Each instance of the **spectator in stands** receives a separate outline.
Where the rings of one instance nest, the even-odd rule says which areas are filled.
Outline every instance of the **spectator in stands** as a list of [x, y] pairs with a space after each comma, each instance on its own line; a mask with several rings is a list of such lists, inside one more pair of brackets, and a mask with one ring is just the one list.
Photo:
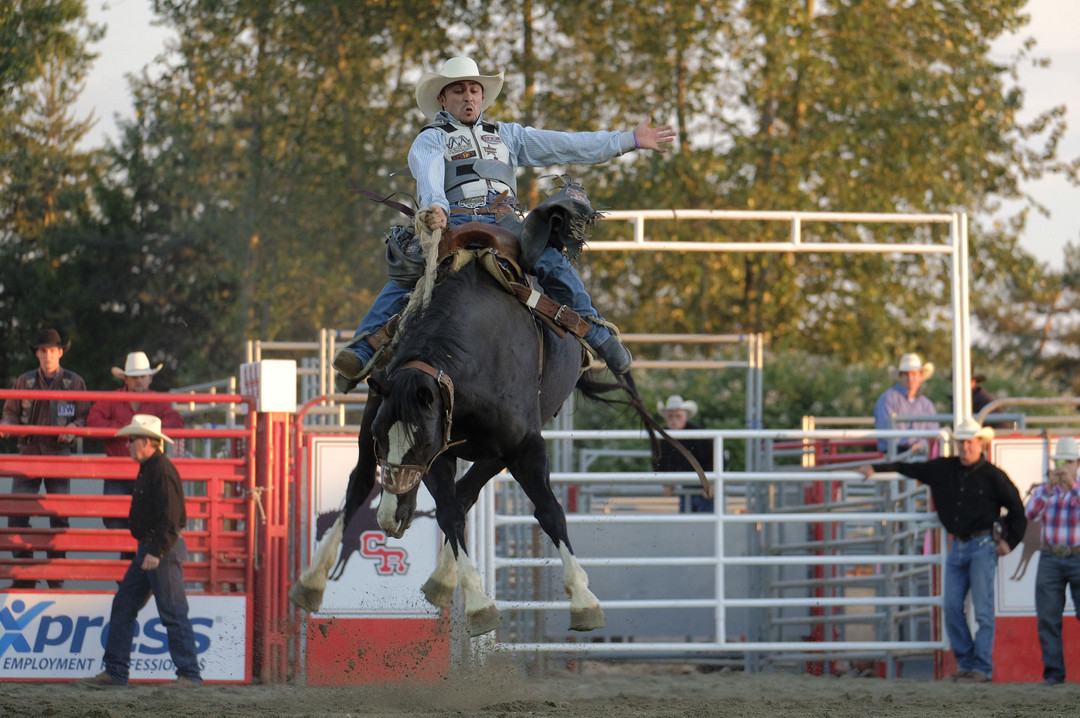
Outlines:
[[186, 523], [186, 512], [180, 476], [163, 451], [165, 443], [174, 443], [162, 431], [161, 420], [156, 416], [136, 414], [129, 425], [119, 430], [116, 436], [127, 437], [129, 456], [140, 464], [129, 514], [130, 532], [139, 544], [137, 554], [129, 565], [113, 600], [103, 662], [106, 669], [98, 675], [77, 681], [82, 686], [96, 689], [126, 687], [128, 683], [130, 659], [138, 612], [153, 594], [160, 618], [167, 631], [169, 653], [177, 672], [176, 686], [185, 688], [201, 686], [202, 682], [192, 625], [188, 615], [182, 564], [187, 557], [186, 545], [181, 532]]
[[[133, 416], [138, 413], [155, 416], [161, 419], [163, 429], [185, 428], [183, 419], [168, 401], [102, 401], [97, 402], [91, 407], [86, 426], [118, 429], [129, 425]], [[152, 368], [145, 352], [138, 351], [127, 354], [124, 368], [112, 367], [112, 374], [125, 384], [116, 391], [134, 393], [148, 393], [154, 376], [162, 369], [161, 363]], [[103, 490], [104, 495], [132, 495], [133, 482], [121, 479], [105, 479]], [[113, 438], [105, 440], [105, 452], [108, 456], [127, 457], [129, 453], [126, 440], [122, 438]], [[106, 527], [112, 529], [128, 529], [127, 519], [122, 517], [111, 517], [102, 519]], [[123, 557], [130, 559], [130, 554]]]
[[[983, 409], [989, 404], [995, 400], [995, 396], [986, 390], [981, 384], [986, 381], [985, 375], [979, 374], [975, 374], [971, 380], [972, 394], [972, 414], [977, 417]], [[986, 425], [999, 429], [1010, 429], [1015, 427], [1015, 423], [1008, 421], [1003, 421], [999, 422], [985, 422]]]
[[971, 380], [972, 402], [972, 415], [978, 415], [983, 408], [995, 400], [995, 397], [980, 385], [987, 380], [984, 374], [975, 374]]
[[[940, 522], [953, 537], [947, 558], [944, 583], [945, 626], [958, 666], [953, 680], [980, 683], [992, 680], [992, 655], [994, 631], [994, 578], [999, 556], [1006, 555], [1021, 542], [1026, 528], [1024, 508], [1017, 489], [1005, 472], [990, 463], [983, 454], [995, 431], [970, 418], [963, 421], [953, 432], [957, 455], [923, 462], [886, 462], [862, 466], [859, 470], [867, 480], [876, 472], [898, 472], [928, 485]], [[977, 625], [976, 636], [972, 638], [965, 613], [965, 601], [969, 591]]]
[[[86, 391], [85, 382], [79, 375], [60, 366], [61, 358], [70, 346], [70, 341], [63, 343], [56, 329], [46, 329], [39, 332], [35, 342], [29, 347], [38, 360], [38, 368], [20, 375], [13, 386], [14, 390], [45, 391]], [[90, 406], [90, 402], [59, 399], [9, 399], [4, 402], [1, 423], [6, 425], [71, 426], [85, 426]], [[25, 455], [69, 455], [75, 440], [74, 434], [21, 436], [18, 441], [19, 453]], [[12, 494], [37, 494], [43, 483], [46, 494], [70, 494], [70, 478], [23, 478], [15, 477], [12, 484]], [[10, 516], [9, 528], [29, 528], [30, 521], [28, 516]], [[66, 516], [49, 516], [50, 526], [55, 529], [66, 529], [70, 525]], [[15, 580], [11, 588], [35, 588], [36, 580]], [[33, 558], [33, 551], [17, 551], [12, 554], [16, 558]], [[65, 558], [66, 553], [62, 551], [47, 551], [48, 558]], [[49, 580], [49, 588], [63, 588], [63, 580]]]
[[[898, 378], [898, 383], [884, 392], [879, 398], [874, 408], [875, 428], [880, 430], [885, 429], [939, 429], [939, 423], [931, 421], [899, 421], [902, 416], [924, 416], [933, 415], [937, 413], [932, 401], [921, 392], [921, 386], [934, 374], [934, 365], [929, 362], [924, 364], [918, 354], [910, 353], [902, 356], [896, 371]], [[928, 452], [929, 443], [925, 438], [909, 437], [896, 438], [896, 452], [901, 453], [911, 451], [924, 454]], [[889, 439], [878, 439], [878, 451], [888, 452]], [[895, 419], [895, 426], [890, 424], [890, 418]]]
[[[658, 410], [666, 422], [666, 428], [671, 431], [678, 431], [690, 429], [700, 429], [705, 427], [690, 421], [698, 411], [697, 402], [685, 400], [680, 395], [671, 395], [665, 403], [657, 403]], [[694, 471], [687, 459], [670, 443], [664, 441], [661, 445], [660, 456], [654, 461], [653, 470], [660, 472], [690, 472]], [[706, 439], [683, 439], [679, 442], [690, 452], [706, 472], [713, 470], [713, 441]], [[714, 500], [700, 495], [701, 489], [699, 483], [682, 487], [695, 493], [680, 497], [680, 511], [709, 512], [714, 511]], [[673, 494], [673, 486], [666, 485], [664, 491], [666, 496]]]
[[1058, 685], [1065, 681], [1066, 671], [1062, 633], [1063, 613], [1066, 596], [1066, 586], [1070, 588], [1075, 609], [1080, 621], [1080, 483], [1077, 479], [1080, 471], [1080, 449], [1074, 437], [1058, 438], [1053, 457], [1059, 465], [1051, 469], [1046, 482], [1035, 487], [1026, 509], [1028, 521], [1042, 521], [1042, 547], [1037, 570], [1035, 596], [1038, 636], [1042, 652], [1044, 686]]

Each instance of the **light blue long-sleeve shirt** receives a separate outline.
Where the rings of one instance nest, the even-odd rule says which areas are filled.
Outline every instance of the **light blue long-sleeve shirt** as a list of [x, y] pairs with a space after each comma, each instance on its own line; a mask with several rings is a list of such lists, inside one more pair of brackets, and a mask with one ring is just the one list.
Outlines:
[[[918, 415], [918, 416], [933, 415], [938, 413], [932, 401], [920, 392], [912, 399], [908, 398], [907, 390], [899, 382], [880, 396], [874, 408], [875, 429], [890, 429], [890, 415], [896, 416], [895, 429], [937, 429], [941, 427], [937, 422], [927, 421], [904, 422], [899, 420], [900, 417]], [[897, 445], [905, 447], [919, 439], [912, 437], [897, 438]], [[888, 449], [888, 439], [878, 439], [878, 448], [881, 452]]]
[[[542, 130], [513, 123], [500, 123], [498, 125], [500, 136], [509, 150], [512, 167], [542, 167], [566, 163], [600, 164], [632, 150], [637, 147], [633, 131], [565, 132]], [[436, 205], [449, 215], [450, 206], [445, 194], [445, 161], [442, 131], [426, 130], [419, 133], [410, 150], [408, 161], [411, 173], [417, 181], [417, 196], [420, 208]], [[443, 110], [435, 118], [447, 120], [458, 126], [463, 125]]]

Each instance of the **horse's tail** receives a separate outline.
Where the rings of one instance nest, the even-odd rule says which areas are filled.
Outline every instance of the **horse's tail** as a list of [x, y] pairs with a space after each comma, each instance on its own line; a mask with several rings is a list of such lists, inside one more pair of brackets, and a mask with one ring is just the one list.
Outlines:
[[[693, 454], [667, 432], [653, 417], [641, 398], [635, 383], [630, 373], [616, 374], [614, 383], [598, 380], [593, 372], [587, 370], [578, 380], [576, 387], [586, 398], [611, 405], [629, 407], [639, 416], [650, 440], [650, 447], [654, 463], [659, 459], [661, 438], [671, 444], [687, 461], [697, 474], [703, 488], [703, 493], [706, 498], [712, 498], [712, 490], [703, 468]], [[610, 395], [616, 391], [626, 395], [622, 398], [615, 398]]]

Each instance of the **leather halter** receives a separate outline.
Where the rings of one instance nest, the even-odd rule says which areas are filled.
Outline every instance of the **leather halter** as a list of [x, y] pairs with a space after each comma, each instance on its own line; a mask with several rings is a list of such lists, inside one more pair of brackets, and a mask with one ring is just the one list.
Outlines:
[[382, 470], [381, 481], [383, 488], [391, 494], [400, 495], [411, 491], [422, 479], [437, 458], [451, 447], [464, 443], [464, 440], [451, 443], [450, 441], [454, 403], [454, 387], [451, 378], [441, 370], [436, 369], [425, 362], [413, 360], [402, 365], [397, 370], [413, 369], [420, 371], [434, 378], [439, 387], [444, 406], [444, 428], [442, 445], [425, 466], [400, 464], [392, 464], [383, 459], [379, 459], [378, 463]]

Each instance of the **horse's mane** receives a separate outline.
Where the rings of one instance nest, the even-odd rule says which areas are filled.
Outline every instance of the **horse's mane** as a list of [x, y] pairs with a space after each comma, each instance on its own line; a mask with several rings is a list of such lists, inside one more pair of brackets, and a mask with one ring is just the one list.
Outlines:
[[461, 309], [460, 296], [475, 296], [481, 282], [485, 281], [478, 263], [472, 262], [459, 270], [446, 276], [434, 289], [430, 303], [409, 321], [386, 372], [392, 375], [400, 365], [413, 360], [430, 361], [437, 358], [438, 367], [454, 376], [457, 369], [468, 364], [472, 355], [461, 330], [467, 312]]

